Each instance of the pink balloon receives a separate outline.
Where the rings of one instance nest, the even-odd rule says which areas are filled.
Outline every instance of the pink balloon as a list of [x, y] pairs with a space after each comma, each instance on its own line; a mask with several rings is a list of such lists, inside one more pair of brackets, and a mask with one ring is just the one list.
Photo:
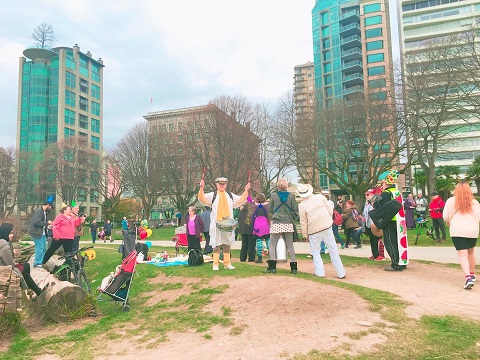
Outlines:
[[147, 239], [147, 232], [144, 230], [143, 229], [140, 233], [140, 237], [143, 241], [146, 237]]

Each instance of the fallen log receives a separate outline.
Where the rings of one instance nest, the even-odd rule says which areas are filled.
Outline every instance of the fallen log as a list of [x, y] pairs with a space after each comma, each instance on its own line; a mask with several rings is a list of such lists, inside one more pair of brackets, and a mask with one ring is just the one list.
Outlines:
[[[61, 281], [48, 271], [42, 268], [35, 268], [31, 265], [31, 275], [33, 279], [41, 289], [48, 285], [48, 287], [35, 299], [35, 307], [42, 311], [52, 320], [56, 322], [66, 322], [71, 318], [72, 314], [79, 310], [83, 304], [87, 296], [86, 291], [81, 287], [66, 281]], [[60, 265], [64, 262], [58, 259], [54, 254], [47, 264], [52, 271], [55, 265]]]

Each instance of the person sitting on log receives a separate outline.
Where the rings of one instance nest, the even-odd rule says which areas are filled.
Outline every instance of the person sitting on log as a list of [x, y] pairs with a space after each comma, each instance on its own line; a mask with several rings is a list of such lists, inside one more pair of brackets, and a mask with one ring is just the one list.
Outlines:
[[15, 263], [14, 256], [18, 251], [13, 249], [12, 240], [14, 235], [13, 230], [14, 226], [10, 223], [3, 223], [0, 227], [0, 266], [11, 266], [16, 275], [21, 278], [21, 286], [22, 290], [26, 290], [28, 288], [34, 291], [38, 297], [44, 289], [40, 289], [30, 275], [30, 264], [26, 262], [24, 263]]

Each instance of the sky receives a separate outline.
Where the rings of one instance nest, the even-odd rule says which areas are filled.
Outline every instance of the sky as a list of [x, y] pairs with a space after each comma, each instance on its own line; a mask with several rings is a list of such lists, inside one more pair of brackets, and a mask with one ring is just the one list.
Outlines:
[[123, 0], [24, 0], [4, 1], [0, 5], [0, 147], [15, 146], [18, 93], [19, 60], [25, 48], [33, 46], [31, 35], [35, 27], [43, 23], [52, 24], [57, 40], [55, 45], [71, 47], [77, 43], [83, 53], [90, 51], [95, 59], [102, 58], [105, 66], [103, 87], [104, 105], [104, 147], [111, 148], [132, 127], [143, 120], [143, 116], [150, 112], [205, 105], [213, 98], [224, 95], [242, 96], [255, 103], [266, 104], [271, 112], [275, 111], [276, 102], [284, 93], [293, 89], [294, 66], [313, 60], [311, 24], [311, 11], [315, 4], [314, 0]]

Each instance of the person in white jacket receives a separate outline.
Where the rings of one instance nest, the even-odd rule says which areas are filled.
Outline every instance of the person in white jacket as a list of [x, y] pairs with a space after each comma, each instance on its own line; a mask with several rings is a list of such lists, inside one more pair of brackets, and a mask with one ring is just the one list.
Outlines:
[[315, 269], [315, 275], [321, 277], [325, 277], [325, 271], [322, 259], [320, 253], [320, 244], [323, 240], [329, 249], [329, 256], [339, 278], [345, 278], [346, 273], [339, 255], [332, 229], [333, 219], [332, 221], [333, 209], [324, 196], [320, 194], [313, 195], [313, 187], [309, 184], [297, 184], [297, 194], [303, 199], [299, 206], [299, 210], [301, 230], [304, 238], [308, 236]]

